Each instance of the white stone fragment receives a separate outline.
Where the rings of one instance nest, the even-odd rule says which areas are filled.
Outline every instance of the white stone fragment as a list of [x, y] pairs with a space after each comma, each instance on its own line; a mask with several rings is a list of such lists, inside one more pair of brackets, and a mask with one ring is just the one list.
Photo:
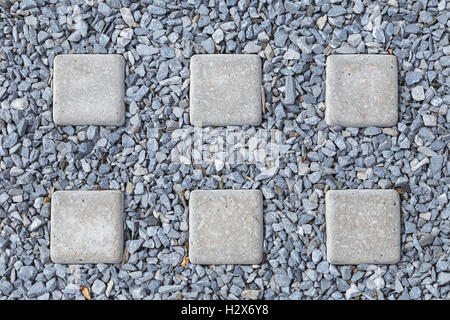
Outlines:
[[[414, 172], [418, 170], [423, 166], [429, 163], [429, 159], [427, 157], [425, 158], [420, 161], [415, 162], [417, 163], [411, 163], [411, 171]], [[416, 158], [415, 160], [417, 160]]]
[[136, 26], [137, 25], [135, 22], [134, 18], [130, 9], [125, 7], [120, 9], [120, 12], [125, 23], [131, 28]]
[[12, 101], [10, 105], [11, 108], [18, 110], [25, 110], [29, 103], [27, 98], [25, 97], [21, 97], [23, 98], [17, 98]]
[[429, 126], [432, 127], [437, 125], [437, 117], [434, 115], [429, 114], [427, 115], [428, 114], [424, 115], [423, 114], [422, 118], [425, 126]]

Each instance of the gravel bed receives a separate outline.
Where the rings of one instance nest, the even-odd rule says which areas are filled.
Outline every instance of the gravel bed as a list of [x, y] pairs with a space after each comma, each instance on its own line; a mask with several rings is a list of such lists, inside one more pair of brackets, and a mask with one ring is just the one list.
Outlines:
[[[6, 9], [7, 1], [1, 0], [0, 9], [0, 299], [85, 299], [86, 291], [96, 299], [450, 299], [449, 235], [450, 231], [449, 189], [450, 83], [449, 3], [445, 0], [348, 1], [344, 0], [262, 1], [239, 0], [217, 1], [108, 0], [99, 4], [97, 0], [23, 0]], [[279, 169], [269, 169], [260, 164], [223, 165], [211, 163], [192, 165], [170, 163], [171, 155], [177, 144], [172, 135], [174, 129], [194, 130], [189, 123], [189, 58], [198, 53], [258, 53], [263, 60], [264, 114], [260, 128], [281, 130], [283, 142], [280, 146]], [[216, 188], [241, 189], [258, 188], [264, 193], [264, 262], [257, 266], [205, 266], [182, 263], [188, 249], [187, 204], [190, 190]], [[401, 194], [402, 217], [401, 262], [395, 265], [331, 265], [326, 261], [324, 195], [327, 190], [346, 188], [397, 189]], [[125, 192], [126, 252], [122, 265], [58, 265], [49, 260], [50, 195], [54, 190], [79, 189], [115, 189]], [[399, 66], [399, 122], [395, 127], [358, 129], [327, 126], [324, 121], [325, 69], [327, 55], [342, 53], [387, 53], [397, 56]], [[56, 127], [52, 120], [52, 69], [55, 56], [62, 53], [119, 53], [126, 59], [126, 124], [121, 127], [72, 126]]]

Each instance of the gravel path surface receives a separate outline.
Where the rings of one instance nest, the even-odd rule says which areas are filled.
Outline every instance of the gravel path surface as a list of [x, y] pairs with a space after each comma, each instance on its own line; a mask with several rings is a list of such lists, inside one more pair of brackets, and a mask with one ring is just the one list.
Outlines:
[[[95, 299], [427, 299], [450, 299], [449, 233], [450, 229], [449, 189], [450, 85], [449, 2], [434, 0], [343, 1], [339, 0], [267, 1], [234, 0], [214, 1], [108, 0], [99, 4], [97, 0], [23, 0], [0, 10], [0, 299], [85, 299], [87, 292]], [[171, 133], [175, 128], [192, 129], [189, 123], [189, 58], [197, 53], [259, 53], [263, 62], [264, 112], [262, 124], [256, 128], [277, 129], [283, 132], [279, 170], [268, 170], [262, 165], [215, 166], [209, 163], [199, 166], [170, 163], [171, 150], [175, 147]], [[200, 188], [261, 189], [264, 199], [264, 262], [257, 266], [206, 266], [185, 264], [189, 191]], [[394, 265], [330, 265], [326, 260], [324, 203], [326, 190], [350, 188], [397, 189], [401, 194], [402, 220], [401, 261]], [[126, 224], [125, 235], [126, 252], [122, 264], [70, 266], [52, 263], [49, 258], [50, 194], [55, 190], [80, 189], [116, 189], [124, 192]], [[399, 122], [395, 127], [358, 129], [327, 126], [324, 121], [325, 67], [327, 55], [342, 53], [387, 53], [397, 56], [399, 69]], [[70, 126], [56, 127], [52, 119], [52, 69], [55, 56], [62, 53], [119, 53], [126, 61], [126, 121], [123, 127]]]

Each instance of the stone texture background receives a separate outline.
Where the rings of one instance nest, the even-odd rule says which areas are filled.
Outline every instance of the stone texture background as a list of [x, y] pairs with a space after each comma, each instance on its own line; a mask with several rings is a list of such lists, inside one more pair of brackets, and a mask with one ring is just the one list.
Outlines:
[[[448, 299], [450, 290], [449, 250], [450, 216], [448, 197], [449, 174], [448, 153], [450, 115], [449, 110], [449, 2], [444, 0], [417, 1], [395, 0], [373, 2], [369, 1], [194, 1], [178, 2], [111, 0], [98, 4], [96, 0], [50, 1], [23, 0], [6, 9], [0, 9], [0, 299], [84, 299], [79, 285], [88, 287], [94, 299], [230, 299], [234, 298], [293, 299]], [[261, 56], [265, 105], [261, 127], [279, 129], [286, 140], [281, 145], [280, 167], [273, 169], [256, 165], [218, 166], [207, 164], [196, 166], [170, 164], [170, 154], [178, 145], [170, 139], [173, 128], [193, 129], [189, 124], [189, 62], [192, 55], [205, 53], [255, 53]], [[262, 190], [264, 198], [264, 261], [259, 267], [224, 265], [209, 267], [181, 263], [187, 255], [189, 191], [201, 188], [253, 188]], [[397, 189], [401, 194], [401, 262], [390, 266], [361, 265], [333, 266], [326, 261], [324, 201], [327, 189]], [[81, 265], [76, 268], [51, 262], [49, 249], [50, 199], [53, 190], [80, 189], [118, 189], [124, 192], [125, 249], [123, 263], [115, 265]], [[399, 123], [392, 128], [329, 128], [324, 121], [326, 57], [340, 53], [391, 53], [397, 58], [399, 70]], [[117, 53], [125, 58], [125, 90], [126, 120], [124, 126], [115, 128], [88, 126], [58, 127], [53, 123], [51, 80], [55, 55], [71, 52], [84, 53]]]

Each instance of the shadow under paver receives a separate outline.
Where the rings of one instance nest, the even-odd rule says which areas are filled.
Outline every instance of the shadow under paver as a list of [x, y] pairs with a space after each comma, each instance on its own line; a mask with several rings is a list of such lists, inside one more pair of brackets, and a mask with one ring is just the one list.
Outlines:
[[326, 207], [326, 232], [327, 260], [333, 264], [360, 264], [364, 263], [377, 264], [394, 264], [400, 260], [400, 200], [397, 191], [393, 190], [331, 190], [326, 193], [325, 203]]
[[360, 55], [333, 55], [328, 57], [326, 69], [326, 99], [325, 122], [330, 126], [340, 125], [346, 127], [367, 127], [371, 126], [390, 127], [396, 124], [398, 120], [398, 89], [397, 60], [395, 56], [389, 55], [380, 55], [362, 54]]
[[189, 257], [191, 262], [195, 264], [258, 264], [262, 261], [263, 249], [263, 206], [262, 193], [258, 190], [197, 190], [190, 193], [189, 208]]
[[51, 200], [51, 232], [50, 251], [52, 261], [56, 263], [78, 264], [85, 263], [117, 263], [121, 261], [123, 249], [123, 194], [119, 191], [105, 190], [103, 191], [57, 191], [53, 193]]
[[56, 125], [90, 125], [119, 126], [123, 124], [125, 119], [124, 90], [125, 92], [124, 77], [125, 61], [121, 55], [113, 54], [63, 54], [55, 57], [54, 62], [53, 91], [53, 119]]
[[259, 125], [262, 119], [261, 62], [259, 55], [243, 54], [206, 54], [193, 56], [190, 61], [190, 124], [203, 126], [250, 125]]

